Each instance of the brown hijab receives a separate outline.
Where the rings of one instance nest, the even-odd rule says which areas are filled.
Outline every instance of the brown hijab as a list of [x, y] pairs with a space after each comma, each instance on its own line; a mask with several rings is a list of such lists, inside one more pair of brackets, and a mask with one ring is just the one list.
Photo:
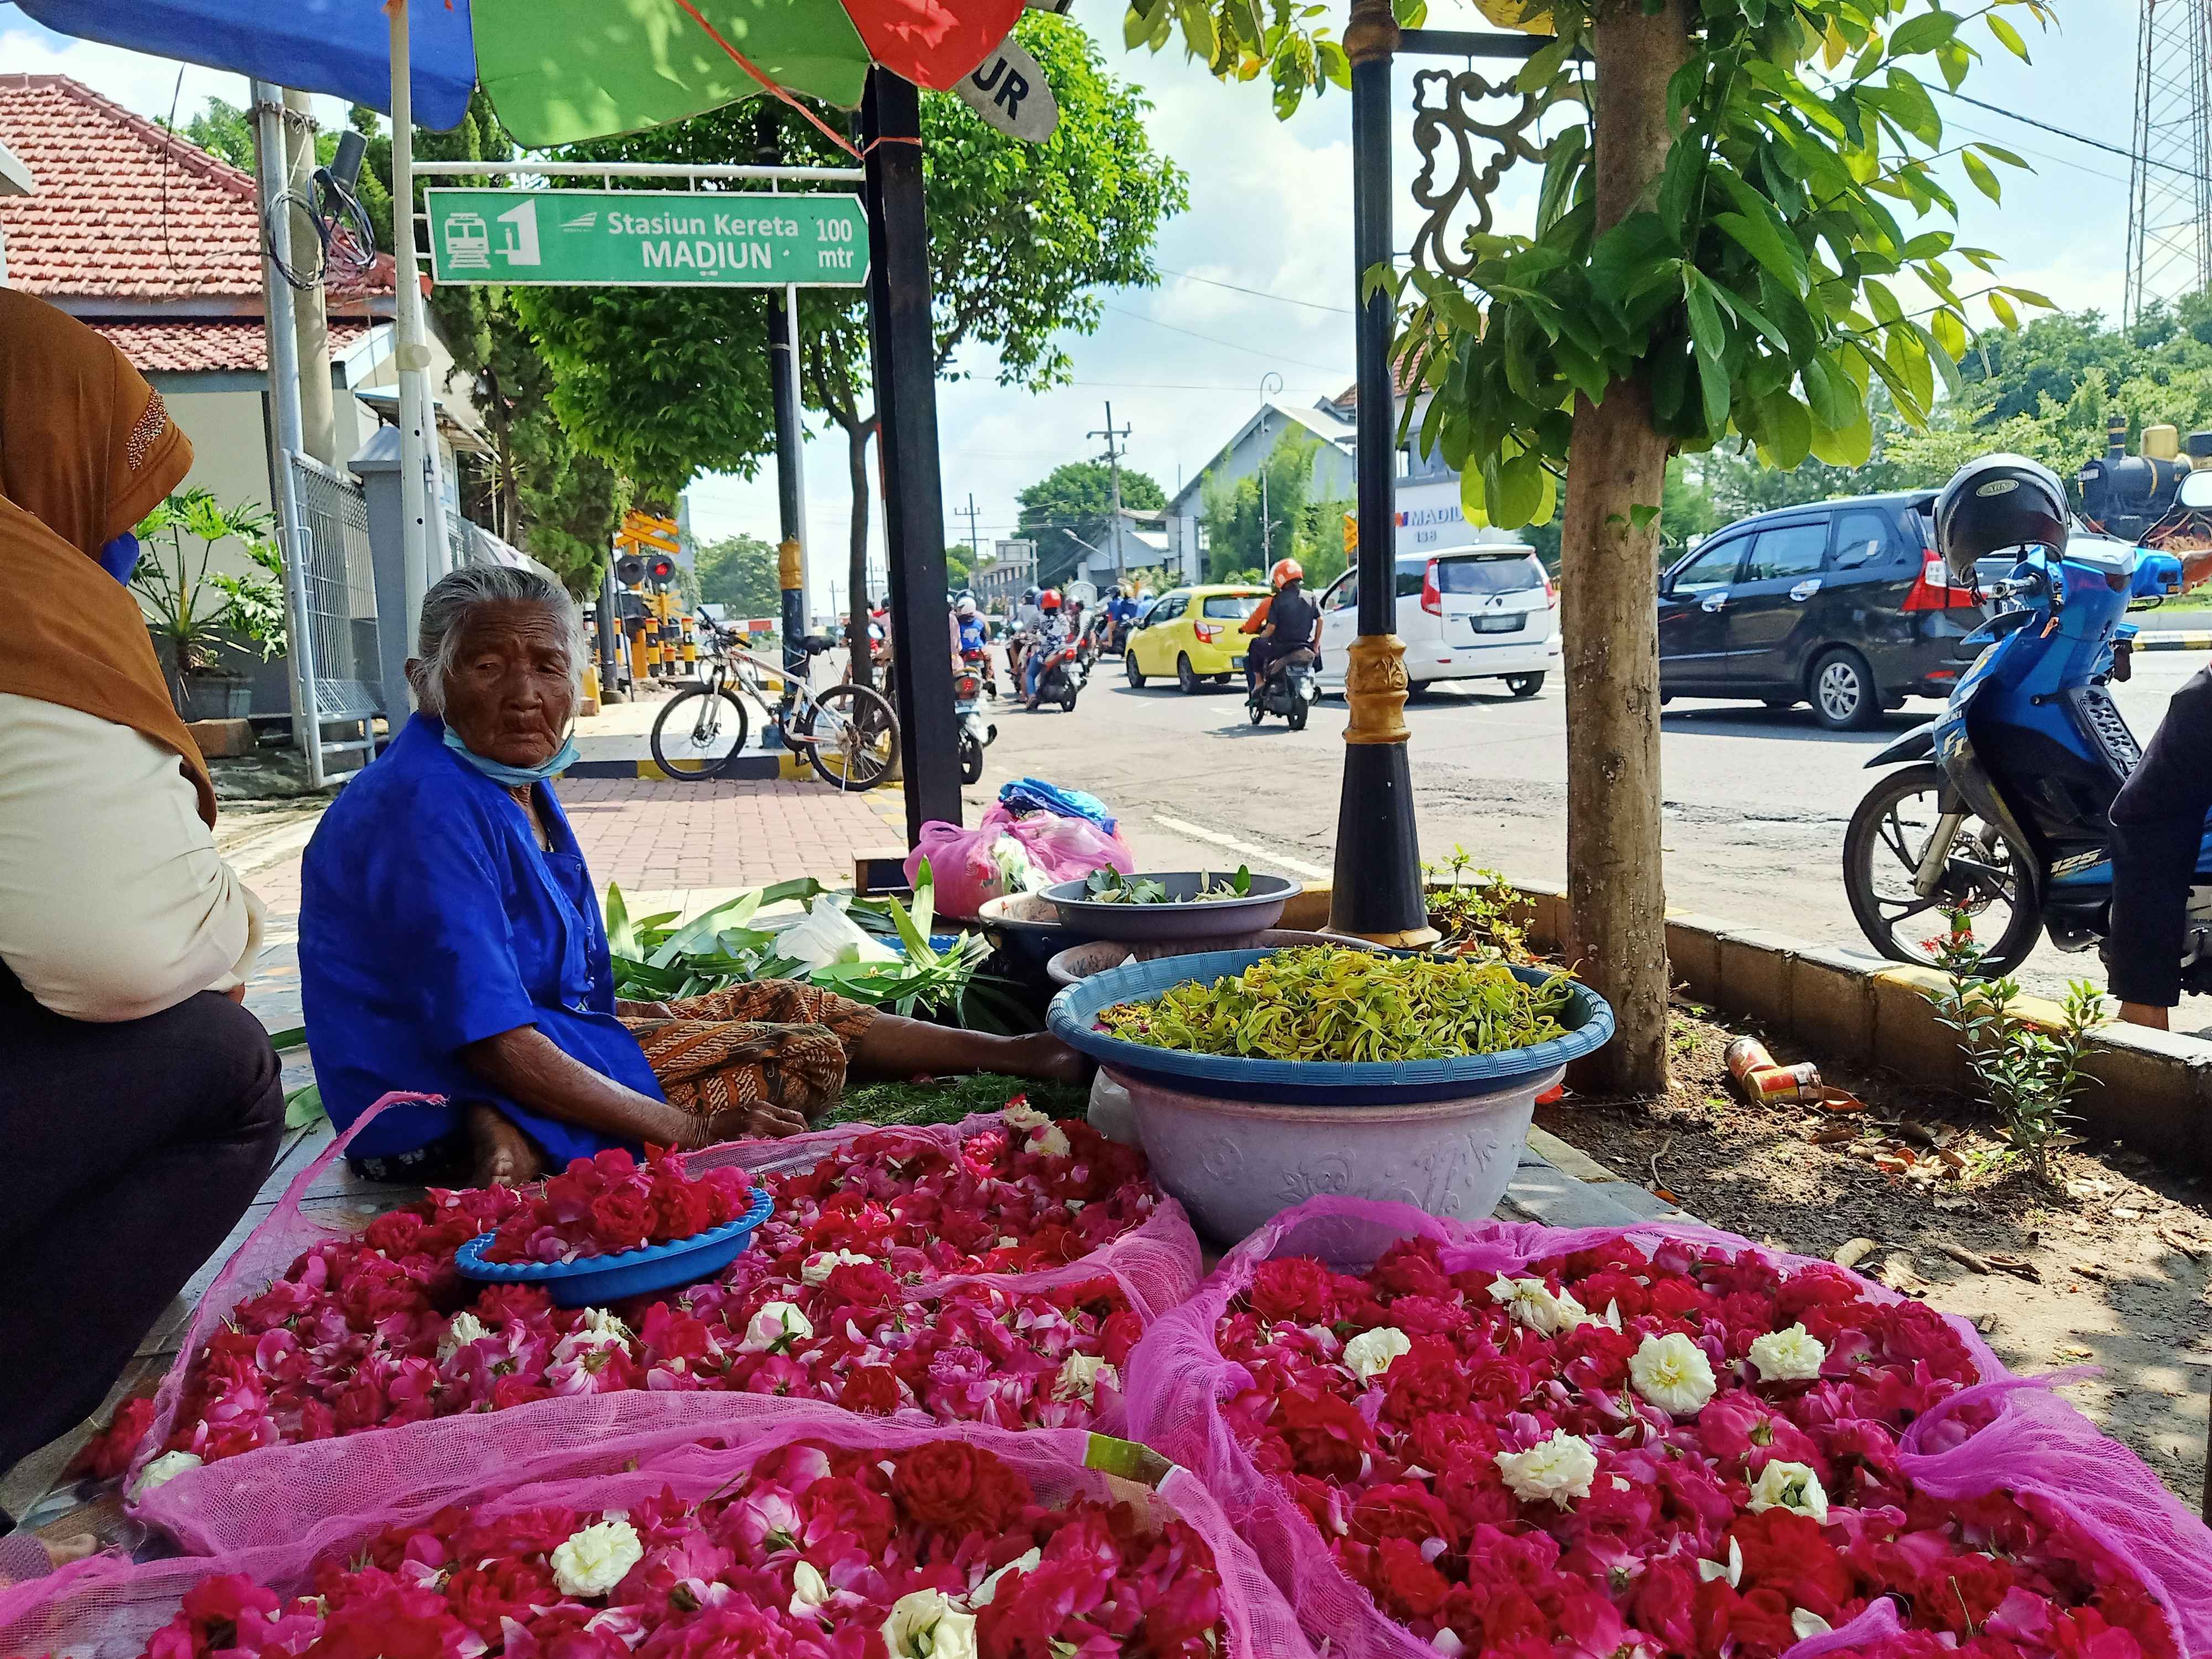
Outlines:
[[151, 387], [118, 349], [95, 331], [42, 301], [0, 287], [0, 617], [5, 617], [6, 643], [0, 649], [0, 691], [68, 707], [133, 729], [175, 752], [198, 793], [201, 817], [212, 826], [216, 805], [204, 761], [174, 709], [137, 600], [95, 562], [98, 549], [132, 527], [185, 478], [193, 452]]

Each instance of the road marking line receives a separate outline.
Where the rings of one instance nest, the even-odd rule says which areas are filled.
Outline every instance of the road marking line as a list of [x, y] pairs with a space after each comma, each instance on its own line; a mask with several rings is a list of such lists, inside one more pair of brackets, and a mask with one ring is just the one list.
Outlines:
[[1310, 879], [1325, 880], [1332, 878], [1332, 872], [1260, 846], [1163, 814], [1153, 813], [1152, 821], [1176, 832], [1224, 847], [1250, 858], [1279, 864]]

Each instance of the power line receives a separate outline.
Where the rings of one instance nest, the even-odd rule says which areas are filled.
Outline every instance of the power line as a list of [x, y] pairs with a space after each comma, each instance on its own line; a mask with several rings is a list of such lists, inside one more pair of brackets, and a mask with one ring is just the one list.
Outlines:
[[2136, 151], [2059, 126], [1937, 85], [1931, 89], [1956, 100], [2142, 165], [2162, 168], [2192, 177], [2199, 176], [2194, 169], [2141, 155]]
[[1340, 315], [1357, 316], [1353, 308], [1311, 301], [1162, 267], [1161, 274], [1282, 303]]
[[1289, 362], [1294, 365], [1333, 374], [1348, 373], [1335, 365], [1323, 365], [1243, 345], [1237, 343], [1166, 323], [1107, 302], [1102, 302], [1104, 309], [1157, 327], [1273, 362]]

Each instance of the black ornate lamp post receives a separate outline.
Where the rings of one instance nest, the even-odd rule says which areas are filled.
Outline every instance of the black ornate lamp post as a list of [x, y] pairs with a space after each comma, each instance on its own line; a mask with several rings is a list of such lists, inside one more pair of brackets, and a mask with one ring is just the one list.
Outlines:
[[[1395, 636], [1395, 390], [1389, 360], [1393, 319], [1389, 295], [1359, 298], [1356, 325], [1358, 639], [1348, 647], [1346, 683], [1349, 716], [1333, 887], [1332, 927], [1385, 944], [1418, 945], [1439, 937], [1427, 924], [1403, 716], [1407, 691], [1403, 643]], [[1401, 36], [1388, 0], [1354, 0], [1344, 44], [1352, 63], [1355, 293], [1370, 270], [1392, 260], [1391, 64]]]

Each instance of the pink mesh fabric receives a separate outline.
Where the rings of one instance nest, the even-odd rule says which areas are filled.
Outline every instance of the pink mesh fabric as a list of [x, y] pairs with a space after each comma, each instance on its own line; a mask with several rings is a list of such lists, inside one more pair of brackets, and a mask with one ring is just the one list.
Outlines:
[[[1385, 1616], [1338, 1566], [1306, 1513], [1258, 1468], [1232, 1433], [1218, 1406], [1252, 1382], [1248, 1371], [1220, 1353], [1213, 1334], [1231, 1298], [1249, 1287], [1259, 1263], [1278, 1256], [1311, 1256], [1341, 1272], [1364, 1273], [1393, 1242], [1418, 1236], [1439, 1243], [1447, 1268], [1519, 1273], [1527, 1263], [1627, 1237], [1648, 1249], [1668, 1239], [1746, 1251], [1784, 1268], [1810, 1264], [1708, 1227], [1650, 1223], [1627, 1229], [1556, 1230], [1531, 1224], [1447, 1222], [1402, 1204], [1321, 1196], [1282, 1214], [1235, 1249], [1193, 1297], [1153, 1326], [1131, 1357], [1124, 1384], [1131, 1436], [1195, 1472], [1214, 1494], [1316, 1640], [1329, 1638], [1331, 1659], [1435, 1659], [1435, 1650]], [[2184, 1652], [2212, 1656], [2212, 1533], [2176, 1500], [2150, 1470], [2044, 1386], [2010, 1376], [1972, 1328], [1953, 1320], [1985, 1381], [1917, 1422], [1905, 1437], [1903, 1467], [1934, 1495], [1960, 1498], [2004, 1488], [2076, 1521], [2091, 1540], [2130, 1565], [2172, 1614]], [[1894, 1632], [1894, 1616], [1880, 1602], [1845, 1626], [1792, 1646], [1786, 1659], [1809, 1659]], [[1979, 1401], [1997, 1407], [1996, 1419], [1958, 1447], [1931, 1451], [1933, 1431], [1953, 1411]], [[1895, 1293], [1869, 1283], [1871, 1297], [1895, 1302]]]
[[534, 1507], [625, 1508], [669, 1488], [694, 1502], [716, 1493], [765, 1454], [799, 1439], [893, 1451], [951, 1437], [983, 1446], [1024, 1473], [1041, 1502], [1053, 1506], [1079, 1499], [1146, 1500], [1196, 1530], [1213, 1553], [1223, 1585], [1227, 1659], [1313, 1659], [1290, 1607], [1202, 1484], [1185, 1470], [1173, 1470], [1153, 1492], [1084, 1467], [1091, 1437], [1081, 1431], [890, 1426], [823, 1406], [805, 1406], [772, 1424], [722, 1428], [727, 1444], [697, 1444], [695, 1431], [662, 1426], [565, 1449], [542, 1449], [477, 1484], [383, 1504], [349, 1517], [327, 1518], [310, 1532], [279, 1545], [135, 1565], [103, 1559], [85, 1562], [0, 1595], [0, 1656], [52, 1654], [56, 1659], [136, 1659], [191, 1588], [212, 1573], [243, 1573], [286, 1595], [307, 1589], [316, 1558], [351, 1546], [388, 1526], [419, 1522], [446, 1502], [483, 1502], [489, 1515]]
[[[535, 1401], [502, 1412], [446, 1417], [335, 1439], [267, 1447], [185, 1472], [145, 1495], [131, 1511], [199, 1555], [246, 1549], [270, 1538], [301, 1539], [328, 1517], [354, 1515], [396, 1494], [442, 1500], [546, 1456], [562, 1458], [611, 1437], [666, 1429], [683, 1439], [719, 1430], [777, 1423], [816, 1404], [751, 1394], [633, 1391]], [[220, 1273], [197, 1310], [177, 1360], [160, 1386], [153, 1427], [135, 1455], [131, 1481], [170, 1435], [191, 1361], [234, 1305], [284, 1273], [301, 1251], [335, 1231], [301, 1211], [301, 1201], [364, 1123], [387, 1103], [424, 1097], [398, 1095], [380, 1102], [305, 1171]], [[953, 1275], [915, 1290], [909, 1299], [927, 1304], [958, 1285], [979, 1284], [1012, 1292], [1041, 1290], [1111, 1274], [1147, 1322], [1191, 1294], [1202, 1275], [1199, 1245], [1182, 1207], [1163, 1192], [1157, 1210], [1137, 1227], [1079, 1262], [1040, 1273]], [[734, 1163], [761, 1175], [803, 1170], [862, 1134], [891, 1134], [944, 1149], [997, 1120], [980, 1115], [958, 1125], [884, 1130], [850, 1125], [787, 1140], [732, 1142], [692, 1155], [702, 1169]], [[1114, 1410], [1097, 1424], [1101, 1433], [1121, 1433], [1122, 1416]]]

